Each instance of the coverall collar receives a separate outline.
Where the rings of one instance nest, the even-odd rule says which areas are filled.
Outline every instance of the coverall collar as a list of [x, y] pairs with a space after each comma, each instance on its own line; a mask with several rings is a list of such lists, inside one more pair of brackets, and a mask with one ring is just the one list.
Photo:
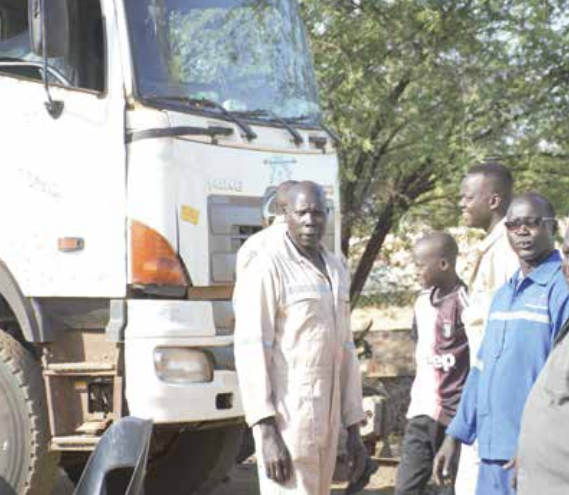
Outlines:
[[[290, 254], [298, 263], [302, 264], [306, 264], [312, 267], [318, 271], [318, 270], [300, 251], [291, 239], [287, 228], [287, 235], [285, 235], [285, 242], [287, 246], [288, 250]], [[327, 271], [330, 272], [330, 261], [329, 254], [326, 248], [320, 243], [320, 253], [325, 263]]]
[[290, 255], [294, 260], [296, 262], [310, 270], [316, 272], [321, 277], [328, 280], [330, 284], [330, 288], [334, 295], [334, 300], [337, 307], [339, 303], [339, 274], [334, 261], [334, 257], [324, 245], [320, 244], [320, 252], [324, 261], [327, 274], [327, 276], [320, 272], [316, 266], [301, 254], [298, 248], [294, 244], [289, 235], [287, 229], [287, 234], [284, 236], [285, 240], [285, 244]]
[[[526, 279], [530, 279], [532, 282], [542, 286], [546, 286], [561, 268], [561, 263], [562, 259], [558, 250], [554, 250], [546, 259], [525, 277]], [[514, 288], [518, 286], [520, 281], [521, 271], [518, 269], [509, 282]]]

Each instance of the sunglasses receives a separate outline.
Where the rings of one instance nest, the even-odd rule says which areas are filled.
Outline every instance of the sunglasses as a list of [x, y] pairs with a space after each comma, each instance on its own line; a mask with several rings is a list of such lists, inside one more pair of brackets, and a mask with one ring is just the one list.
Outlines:
[[555, 218], [551, 217], [521, 217], [513, 220], [505, 221], [505, 227], [510, 231], [515, 231], [519, 230], [522, 226], [530, 230], [534, 230], [549, 222], [556, 222]]

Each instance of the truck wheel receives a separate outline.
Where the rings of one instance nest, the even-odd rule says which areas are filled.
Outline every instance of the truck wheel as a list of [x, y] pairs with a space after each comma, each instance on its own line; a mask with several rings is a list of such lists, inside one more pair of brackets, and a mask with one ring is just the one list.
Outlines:
[[196, 431], [187, 431], [180, 433], [167, 453], [149, 464], [146, 480], [145, 495], [204, 495], [208, 493], [224, 479], [235, 463], [236, 457], [241, 446], [242, 438], [245, 429], [243, 425]]
[[0, 493], [11, 495], [44, 495], [50, 493], [57, 473], [58, 455], [48, 451], [49, 429], [44, 385], [40, 365], [17, 340], [0, 330]]

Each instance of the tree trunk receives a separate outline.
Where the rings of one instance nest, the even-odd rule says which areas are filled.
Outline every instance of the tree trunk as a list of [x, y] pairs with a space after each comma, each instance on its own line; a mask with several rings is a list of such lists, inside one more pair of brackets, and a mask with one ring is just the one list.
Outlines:
[[393, 202], [388, 202], [383, 207], [376, 223], [372, 234], [359, 261], [353, 276], [350, 291], [350, 297], [352, 309], [355, 306], [375, 261], [381, 249], [387, 235], [393, 226], [395, 218], [396, 208]]
[[352, 236], [352, 222], [347, 220], [342, 219], [341, 230], [341, 250], [346, 259], [349, 257], [349, 243]]

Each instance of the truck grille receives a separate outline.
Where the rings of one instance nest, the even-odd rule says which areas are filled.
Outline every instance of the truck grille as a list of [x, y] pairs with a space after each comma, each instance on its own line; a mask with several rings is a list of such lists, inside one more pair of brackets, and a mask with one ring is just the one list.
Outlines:
[[226, 284], [235, 282], [235, 264], [236, 254], [238, 250], [248, 237], [262, 229], [261, 198], [257, 197], [232, 197], [212, 195], [208, 200], [208, 205], [210, 224], [209, 242], [211, 283], [216, 284]]

